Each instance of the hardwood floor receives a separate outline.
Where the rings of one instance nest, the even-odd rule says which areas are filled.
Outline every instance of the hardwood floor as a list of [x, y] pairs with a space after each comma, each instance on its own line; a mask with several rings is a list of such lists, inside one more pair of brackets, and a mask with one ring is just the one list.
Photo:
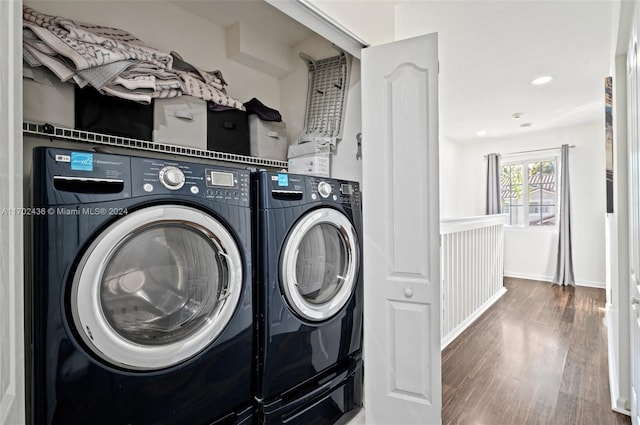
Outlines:
[[510, 278], [505, 278], [505, 286], [509, 291], [469, 328], [442, 352], [443, 410], [443, 424], [508, 425], [532, 424], [547, 425], [629, 425], [630, 417], [610, 411], [606, 329], [604, 322], [605, 291], [601, 289], [578, 287], [561, 287], [544, 282]]

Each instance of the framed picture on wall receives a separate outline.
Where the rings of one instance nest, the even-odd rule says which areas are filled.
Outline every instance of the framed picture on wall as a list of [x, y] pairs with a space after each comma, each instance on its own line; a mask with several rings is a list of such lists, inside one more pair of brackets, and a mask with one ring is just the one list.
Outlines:
[[614, 164], [613, 149], [613, 121], [612, 110], [613, 104], [612, 81], [612, 77], [605, 77], [605, 146], [606, 168], [606, 203], [607, 213], [613, 213], [613, 168]]

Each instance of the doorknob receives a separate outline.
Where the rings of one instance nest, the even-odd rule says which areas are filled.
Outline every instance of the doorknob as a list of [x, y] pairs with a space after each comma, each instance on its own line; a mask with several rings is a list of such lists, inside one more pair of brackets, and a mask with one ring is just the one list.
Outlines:
[[640, 304], [640, 299], [637, 298], [632, 296], [631, 299], [631, 306]]
[[406, 287], [404, 290], [404, 294], [406, 298], [411, 298], [413, 295], [413, 289], [409, 287]]

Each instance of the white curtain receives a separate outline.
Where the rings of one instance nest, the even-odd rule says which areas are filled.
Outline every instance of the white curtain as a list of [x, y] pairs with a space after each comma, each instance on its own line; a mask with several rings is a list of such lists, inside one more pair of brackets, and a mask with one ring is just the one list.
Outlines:
[[571, 238], [571, 219], [569, 171], [569, 146], [564, 144], [561, 153], [560, 198], [558, 219], [559, 221], [559, 235], [556, 270], [552, 282], [561, 285], [574, 285], [575, 281], [573, 269]]
[[488, 215], [501, 213], [500, 175], [499, 156], [497, 153], [492, 153], [487, 155], [487, 182], [486, 205], [486, 214]]

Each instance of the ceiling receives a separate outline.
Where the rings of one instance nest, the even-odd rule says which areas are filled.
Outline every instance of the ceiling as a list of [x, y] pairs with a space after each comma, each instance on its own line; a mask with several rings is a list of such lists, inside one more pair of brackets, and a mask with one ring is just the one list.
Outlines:
[[315, 33], [270, 5], [264, 1], [258, 0], [215, 0], [211, 1], [195, 0], [169, 0], [169, 2], [193, 14], [225, 28], [229, 27], [235, 23], [241, 21], [259, 32], [266, 34], [272, 39], [289, 46], [294, 46], [310, 38]]
[[[615, 44], [617, 21], [614, 17], [615, 1], [585, 1], [577, 0], [543, 1], [534, 0], [472, 1], [450, 1], [442, 1], [400, 2], [396, 7], [396, 36], [402, 39], [419, 33], [408, 28], [419, 27], [421, 33], [438, 32], [439, 42], [440, 82], [439, 103], [441, 137], [464, 143], [490, 138], [509, 138], [529, 132], [570, 125], [591, 120], [604, 120], [604, 78], [610, 74], [610, 60]], [[554, 79], [546, 85], [532, 86], [529, 81], [543, 75], [551, 75]], [[477, 136], [478, 131], [486, 131], [486, 136]], [[519, 120], [513, 117], [513, 113], [521, 113]]]
[[[440, 136], [459, 143], [470, 143], [486, 139], [507, 138], [540, 130], [603, 119], [604, 109], [604, 78], [610, 74], [610, 58], [615, 46], [617, 0], [557, 0], [551, 1], [529, 0], [394, 0], [396, 37], [400, 39], [438, 31], [440, 68], [439, 81]], [[275, 39], [292, 46], [310, 37], [313, 33], [262, 1], [238, 0], [208, 2], [177, 0], [171, 2], [220, 26], [227, 27], [240, 20]], [[551, 75], [554, 79], [546, 85], [534, 86], [529, 82], [540, 75]], [[516, 113], [521, 114], [518, 120], [512, 116]], [[483, 137], [477, 134], [481, 131], [487, 132]]]

